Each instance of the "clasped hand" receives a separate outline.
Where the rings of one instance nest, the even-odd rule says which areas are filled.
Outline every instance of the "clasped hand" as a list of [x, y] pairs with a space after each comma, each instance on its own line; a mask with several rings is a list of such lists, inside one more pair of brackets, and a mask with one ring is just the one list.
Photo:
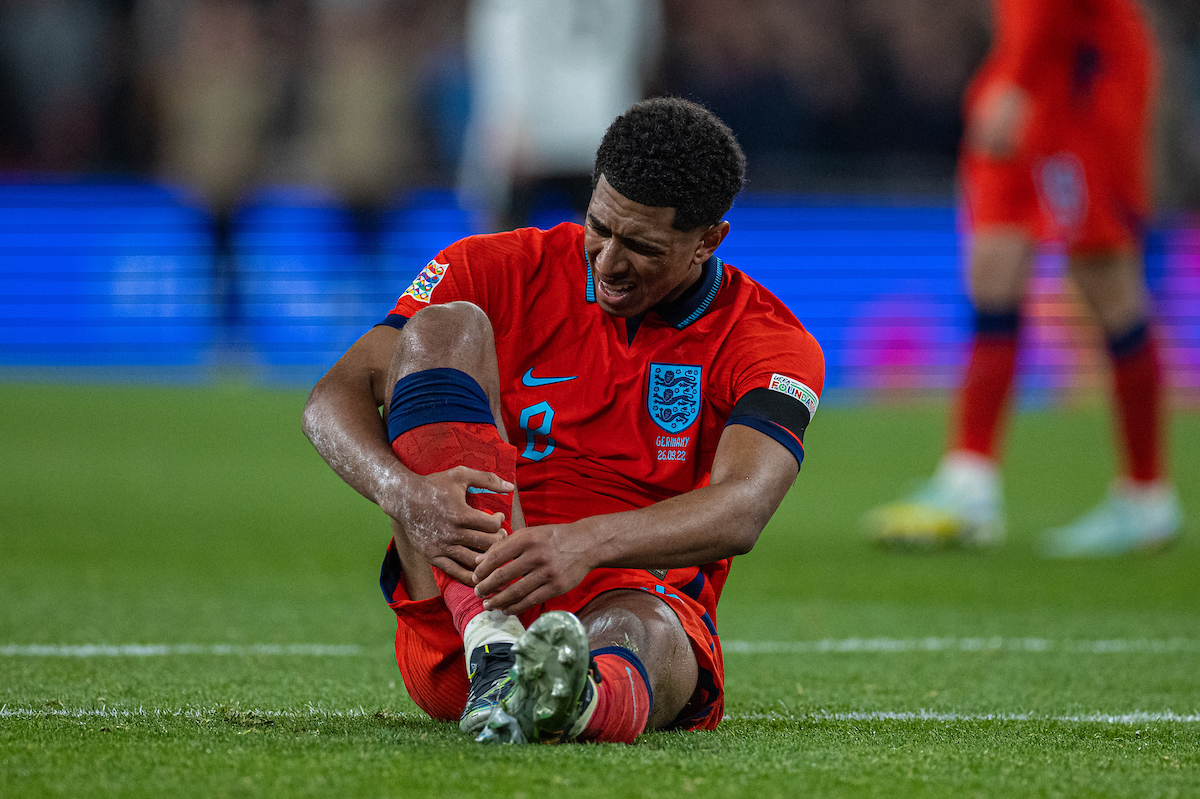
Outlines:
[[514, 485], [491, 473], [459, 466], [448, 470], [424, 476], [412, 475], [403, 489], [396, 492], [392, 502], [384, 510], [401, 524], [411, 542], [433, 566], [445, 572], [452, 578], [469, 586], [474, 585], [473, 573], [483, 553], [504, 537], [501, 527], [504, 517], [502, 513], [490, 513], [471, 507], [467, 502], [468, 487], [508, 494], [516, 489]]
[[432, 565], [463, 584], [476, 587], [476, 593], [485, 599], [485, 607], [515, 615], [576, 587], [592, 567], [576, 525], [551, 525], [523, 528], [506, 537], [501, 528], [503, 513], [486, 513], [467, 504], [468, 487], [506, 493], [516, 490], [514, 485], [493, 474], [461, 466], [413, 479], [388, 513], [403, 525], [410, 541]]
[[484, 598], [484, 608], [500, 610], [511, 615], [516, 615], [571, 590], [581, 582], [593, 566], [589, 560], [589, 549], [578, 522], [574, 524], [559, 524], [522, 528], [495, 544], [484, 554], [474, 572], [477, 595]]

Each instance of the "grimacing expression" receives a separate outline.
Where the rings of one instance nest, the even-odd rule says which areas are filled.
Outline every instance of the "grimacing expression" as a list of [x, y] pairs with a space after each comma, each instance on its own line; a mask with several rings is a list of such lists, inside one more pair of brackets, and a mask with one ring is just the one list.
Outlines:
[[728, 230], [727, 222], [691, 231], [680, 231], [673, 228], [675, 208], [645, 206], [620, 195], [601, 174], [591, 198], [585, 223], [585, 248], [593, 270], [596, 300], [602, 309], [613, 316], [628, 318], [641, 314], [660, 302], [677, 298], [700, 277], [702, 268]]

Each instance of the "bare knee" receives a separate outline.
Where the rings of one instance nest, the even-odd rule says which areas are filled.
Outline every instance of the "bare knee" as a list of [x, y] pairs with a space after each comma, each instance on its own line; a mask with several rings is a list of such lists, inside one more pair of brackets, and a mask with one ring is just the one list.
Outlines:
[[647, 725], [650, 730], [668, 725], [677, 717], [694, 693], [698, 678], [698, 667], [690, 641], [679, 619], [664, 601], [648, 593], [635, 590], [618, 590], [601, 594], [578, 614], [588, 632], [591, 649], [618, 646], [628, 649], [638, 656], [646, 670], [654, 696], [654, 704]]
[[1142, 261], [1138, 253], [1119, 249], [1114, 251], [1081, 255], [1072, 255], [1069, 261], [1070, 274], [1085, 301], [1103, 330], [1110, 336], [1123, 334], [1147, 319], [1150, 305]]
[[450, 368], [465, 372], [480, 383], [494, 405], [498, 400], [498, 380], [494, 336], [490, 320], [477, 305], [463, 301], [429, 306], [416, 313], [406, 324], [397, 340], [388, 373], [389, 386], [410, 373], [435, 368]]
[[484, 312], [473, 303], [460, 301], [426, 307], [412, 317], [402, 330], [395, 350], [404, 360], [421, 368], [430, 368], [452, 362], [478, 358], [480, 348], [494, 349], [494, 339], [490, 322]]
[[1033, 242], [1026, 232], [1018, 228], [999, 228], [978, 233], [972, 243], [969, 266], [969, 284], [970, 294], [975, 307], [982, 311], [1003, 312], [1012, 310], [1020, 304], [1032, 268]]

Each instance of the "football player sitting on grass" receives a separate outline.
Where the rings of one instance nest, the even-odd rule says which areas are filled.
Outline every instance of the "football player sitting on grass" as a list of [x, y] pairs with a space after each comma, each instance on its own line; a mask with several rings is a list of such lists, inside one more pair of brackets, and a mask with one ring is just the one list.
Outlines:
[[407, 691], [431, 717], [452, 721], [481, 742], [633, 741], [644, 729], [713, 729], [723, 716], [723, 662], [715, 611], [733, 556], [749, 551], [796, 477], [804, 455], [803, 438], [823, 385], [824, 361], [816, 341], [777, 298], [715, 254], [731, 227], [723, 218], [743, 184], [745, 157], [730, 130], [706, 109], [680, 99], [662, 98], [639, 103], [611, 124], [598, 150], [586, 223], [470, 237], [447, 246], [418, 276], [383, 322], [359, 339], [314, 388], [304, 414], [304, 431], [335, 472], [392, 518], [393, 536], [382, 565], [381, 588], [398, 619], [395, 651]]

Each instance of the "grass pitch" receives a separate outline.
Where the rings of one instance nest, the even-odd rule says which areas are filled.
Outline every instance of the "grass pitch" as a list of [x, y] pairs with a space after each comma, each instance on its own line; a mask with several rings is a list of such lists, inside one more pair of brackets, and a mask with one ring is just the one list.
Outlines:
[[[421, 715], [405, 695], [391, 653], [392, 618], [376, 585], [387, 530], [379, 512], [329, 473], [298, 431], [303, 393], [226, 387], [181, 389], [0, 384], [0, 796], [672, 796], [1200, 795], [1200, 549], [1194, 520], [1179, 545], [1166, 553], [1100, 562], [1052, 563], [1036, 558], [1036, 534], [1076, 515], [1100, 497], [1113, 466], [1107, 419], [1101, 409], [1022, 413], [1010, 435], [1008, 481], [1010, 543], [998, 552], [898, 555], [869, 548], [856, 529], [862, 511], [901, 492], [931, 468], [940, 451], [944, 411], [941, 407], [823, 408], [808, 435], [809, 458], [796, 486], [752, 553], [736, 560], [718, 621], [727, 649], [727, 719], [715, 733], [647, 733], [634, 745], [482, 748]], [[1200, 518], [1200, 417], [1176, 416], [1172, 432], [1175, 477], [1191, 519]]]

